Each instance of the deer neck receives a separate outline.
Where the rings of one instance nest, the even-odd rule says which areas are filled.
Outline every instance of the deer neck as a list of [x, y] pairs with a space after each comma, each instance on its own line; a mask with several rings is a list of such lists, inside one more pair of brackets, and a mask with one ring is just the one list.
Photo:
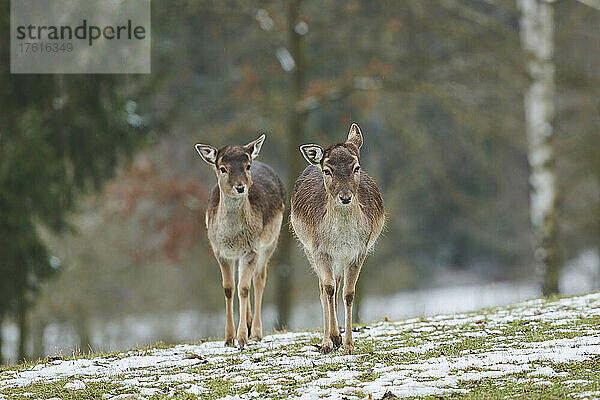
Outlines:
[[331, 216], [340, 217], [344, 217], [357, 216], [361, 212], [359, 203], [357, 198], [350, 205], [344, 206], [339, 205], [334, 197], [327, 195], [328, 198], [326, 208], [326, 213]]
[[220, 195], [220, 199], [217, 214], [225, 221], [235, 221], [239, 223], [241, 217], [243, 217], [250, 212], [250, 203], [247, 195], [241, 197], [233, 196], [228, 196], [221, 192]]

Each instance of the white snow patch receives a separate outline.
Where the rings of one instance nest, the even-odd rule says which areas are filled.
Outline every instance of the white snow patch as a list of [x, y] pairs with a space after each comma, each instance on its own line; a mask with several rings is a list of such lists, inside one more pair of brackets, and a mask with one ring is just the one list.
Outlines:
[[540, 367], [533, 371], [528, 374], [530, 376], [551, 376], [555, 375], [555, 371], [550, 367], [546, 366], [544, 367]]
[[80, 390], [85, 389], [86, 386], [84, 382], [80, 380], [73, 380], [75, 381], [67, 382], [64, 386], [65, 389], [74, 390]]
[[577, 393], [579, 394], [574, 394], [573, 397], [580, 398], [591, 398], [595, 399], [599, 397], [597, 396], [600, 396], [600, 391], [585, 391], [587, 392]]

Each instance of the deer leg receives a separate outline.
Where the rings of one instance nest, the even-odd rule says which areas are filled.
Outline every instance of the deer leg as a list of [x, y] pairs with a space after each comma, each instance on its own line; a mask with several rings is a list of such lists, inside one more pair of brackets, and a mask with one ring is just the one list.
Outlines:
[[314, 258], [320, 282], [321, 294], [321, 299], [324, 315], [324, 328], [322, 350], [325, 354], [333, 350], [333, 342], [331, 338], [331, 319], [335, 317], [333, 307], [335, 288], [335, 281], [333, 274], [331, 263], [331, 258], [326, 255], [322, 254]]
[[237, 333], [238, 345], [242, 349], [248, 342], [248, 322], [249, 298], [250, 286], [256, 265], [257, 257], [256, 252], [251, 252], [244, 255], [240, 260], [239, 271], [238, 292], [240, 316]]
[[234, 343], [235, 332], [233, 316], [233, 295], [235, 287], [235, 283], [233, 275], [233, 270], [232, 263], [225, 259], [217, 257], [218, 262], [221, 269], [222, 277], [222, 284], [224, 291], [226, 310], [225, 340], [225, 345], [233, 345]]
[[344, 354], [352, 354], [354, 350], [352, 335], [352, 309], [354, 298], [356, 282], [357, 282], [364, 258], [360, 262], [352, 263], [344, 270], [344, 286], [343, 295], [345, 306], [345, 323], [344, 346]]
[[252, 322], [251, 331], [251, 335], [253, 339], [257, 340], [261, 340], [263, 336], [262, 331], [261, 309], [262, 305], [262, 298], [265, 285], [266, 281], [267, 270], [265, 265], [261, 271], [257, 273], [253, 279], [254, 297], [254, 318]]
[[252, 324], [252, 319], [253, 321], [251, 310], [251, 305], [250, 294], [249, 292], [248, 297], [246, 311], [246, 318], [247, 328], [248, 332], [250, 332]]
[[339, 328], [337, 316], [339, 292], [342, 276], [336, 278], [335, 292], [333, 298], [333, 317], [330, 322], [331, 324], [331, 330], [330, 335], [335, 348], [337, 348], [342, 344], [342, 339]]
[[251, 329], [251, 337], [256, 340], [261, 340], [263, 336], [262, 331], [262, 321], [261, 317], [262, 301], [266, 280], [268, 264], [277, 244], [277, 237], [271, 245], [264, 249], [262, 254], [258, 258], [256, 270], [256, 274], [253, 279], [254, 297], [254, 318]]
[[319, 287], [320, 297], [323, 313], [323, 338], [321, 350], [325, 353], [329, 352], [333, 350], [333, 343], [331, 340], [329, 333], [330, 329], [329, 314], [329, 310], [327, 297], [324, 286], [321, 279], [319, 277]]

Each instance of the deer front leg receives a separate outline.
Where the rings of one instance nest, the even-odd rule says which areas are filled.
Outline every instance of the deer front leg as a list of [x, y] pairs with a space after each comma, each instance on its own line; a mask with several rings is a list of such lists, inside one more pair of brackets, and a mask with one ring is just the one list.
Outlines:
[[337, 348], [342, 344], [342, 338], [341, 336], [337, 318], [339, 291], [341, 285], [341, 281], [342, 277], [341, 276], [336, 278], [335, 290], [333, 298], [333, 317], [330, 321], [331, 326], [330, 330], [331, 330], [330, 334], [334, 347]]
[[249, 293], [247, 301], [246, 314], [246, 320], [247, 328], [248, 332], [250, 332], [252, 324], [253, 319], [251, 311], [251, 304], [250, 295]]
[[238, 292], [240, 316], [237, 333], [238, 345], [242, 349], [248, 342], [248, 322], [249, 298], [250, 286], [256, 265], [257, 257], [256, 252], [249, 252], [240, 258], [239, 269]]
[[363, 258], [358, 262], [351, 263], [344, 271], [344, 288], [343, 293], [345, 308], [345, 323], [344, 346], [344, 354], [352, 354], [354, 350], [352, 335], [352, 308], [354, 299], [356, 282], [357, 282], [364, 258]]
[[224, 291], [226, 310], [225, 340], [225, 345], [233, 345], [234, 343], [235, 332], [233, 316], [233, 295], [235, 286], [232, 263], [226, 259], [217, 256], [217, 260], [219, 264], [222, 276], [222, 284]]
[[253, 339], [257, 340], [261, 340], [263, 336], [262, 333], [262, 325], [261, 314], [262, 298], [266, 281], [267, 270], [265, 265], [261, 271], [256, 274], [253, 279], [254, 295], [254, 317], [252, 321], [251, 331], [251, 335]]
[[263, 254], [258, 257], [257, 266], [257, 271], [253, 279], [254, 295], [254, 318], [252, 322], [251, 333], [252, 338], [256, 340], [261, 340], [263, 336], [262, 331], [262, 322], [261, 315], [262, 301], [265, 285], [266, 284], [267, 270], [268, 265], [276, 246], [278, 240], [274, 240], [272, 245], [265, 249]]
[[330, 352], [333, 348], [333, 343], [331, 339], [329, 334], [330, 330], [329, 311], [327, 296], [325, 292], [325, 289], [321, 279], [319, 277], [319, 289], [320, 297], [323, 313], [323, 339], [321, 349], [324, 353]]
[[319, 279], [321, 295], [321, 301], [323, 309], [324, 319], [324, 328], [322, 350], [325, 353], [331, 352], [334, 348], [331, 336], [332, 335], [331, 328], [332, 325], [331, 320], [335, 317], [333, 309], [334, 303], [335, 285], [330, 256], [323, 254], [321, 254], [315, 257], [315, 263]]

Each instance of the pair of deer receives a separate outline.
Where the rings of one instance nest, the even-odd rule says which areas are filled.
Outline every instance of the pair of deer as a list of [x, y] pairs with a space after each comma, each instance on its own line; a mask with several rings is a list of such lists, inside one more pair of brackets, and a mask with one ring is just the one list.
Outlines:
[[[302, 172], [293, 189], [290, 220], [295, 234], [302, 244], [307, 258], [318, 276], [324, 324], [322, 352], [330, 352], [342, 342], [336, 314], [338, 295], [342, 279], [345, 308], [345, 325], [344, 352], [349, 355], [353, 352], [352, 329], [352, 308], [356, 284], [364, 259], [373, 247], [383, 228], [385, 218], [382, 198], [375, 182], [360, 169], [359, 154], [364, 139], [358, 125], [352, 123], [346, 142], [333, 145], [325, 149], [315, 144], [300, 145], [301, 152], [310, 165]], [[227, 146], [220, 149], [200, 143], [195, 146], [201, 157], [214, 168], [218, 182], [211, 192], [206, 217], [208, 236], [212, 249], [221, 269], [226, 305], [225, 343], [233, 346], [234, 336], [233, 305], [234, 277], [236, 262], [238, 267], [238, 292], [240, 316], [237, 332], [238, 345], [242, 348], [247, 344], [249, 330], [253, 339], [262, 340], [261, 304], [269, 260], [277, 244], [285, 207], [285, 192], [282, 182], [272, 168], [254, 159], [258, 156], [265, 139], [264, 135], [244, 146]], [[254, 320], [251, 313], [249, 295], [251, 281], [254, 288]]]

